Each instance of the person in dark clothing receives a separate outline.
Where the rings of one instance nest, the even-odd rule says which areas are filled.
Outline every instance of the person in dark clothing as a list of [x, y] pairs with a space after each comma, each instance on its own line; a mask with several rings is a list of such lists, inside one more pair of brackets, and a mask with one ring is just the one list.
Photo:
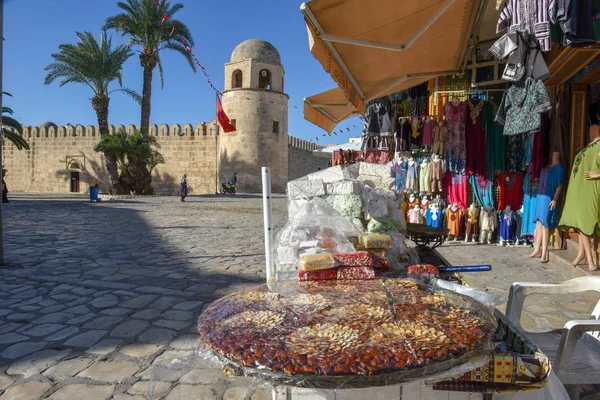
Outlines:
[[184, 200], [187, 195], [188, 186], [187, 181], [187, 176], [188, 175], [184, 174], [181, 181], [180, 186], [180, 197], [182, 202], [186, 201]]
[[6, 183], [4, 179], [2, 179], [2, 203], [9, 203], [8, 196], [7, 198], [8, 192], [8, 191]]

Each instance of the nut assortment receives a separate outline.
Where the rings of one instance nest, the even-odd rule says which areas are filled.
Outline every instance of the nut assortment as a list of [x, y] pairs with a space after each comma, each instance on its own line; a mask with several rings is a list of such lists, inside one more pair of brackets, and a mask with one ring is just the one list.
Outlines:
[[410, 274], [418, 275], [425, 274], [432, 274], [436, 276], [439, 276], [439, 270], [434, 266], [427, 264], [419, 264], [415, 265], [412, 265], [408, 267], [407, 268], [407, 273]]
[[420, 289], [418, 283], [412, 279], [391, 279], [372, 281], [279, 282], [270, 293], [265, 286], [236, 293], [213, 302], [199, 318], [198, 329], [202, 341], [211, 349], [235, 365], [259, 372], [271, 372], [283, 377], [299, 376], [299, 379], [344, 376], [371, 376], [383, 374], [411, 373], [416, 368], [427, 367], [426, 373], [437, 372], [436, 365], [449, 360], [472, 355], [490, 340], [495, 328], [495, 320], [490, 312], [470, 298], [448, 292], [428, 292]]

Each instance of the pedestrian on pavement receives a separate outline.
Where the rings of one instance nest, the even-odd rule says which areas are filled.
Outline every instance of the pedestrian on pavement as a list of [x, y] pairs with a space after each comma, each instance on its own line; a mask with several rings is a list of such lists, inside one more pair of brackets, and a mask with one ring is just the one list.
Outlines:
[[8, 191], [6, 183], [3, 177], [2, 182], [2, 203], [9, 203], [9, 201], [7, 195], [8, 195]]
[[184, 200], [187, 195], [188, 186], [187, 181], [187, 176], [188, 175], [184, 174], [181, 181], [180, 186], [180, 197], [182, 202], [186, 201]]

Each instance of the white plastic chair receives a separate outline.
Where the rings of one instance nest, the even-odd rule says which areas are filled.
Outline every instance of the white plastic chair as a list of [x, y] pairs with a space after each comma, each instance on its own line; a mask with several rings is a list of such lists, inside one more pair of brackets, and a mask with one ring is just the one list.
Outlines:
[[524, 301], [527, 296], [537, 294], [563, 296], [565, 303], [570, 301], [569, 294], [591, 291], [597, 292], [600, 299], [600, 277], [579, 277], [557, 284], [528, 283], [514, 282], [510, 290], [506, 311], [507, 319], [516, 326], [536, 345], [548, 356], [552, 364], [553, 369], [569, 393], [570, 399], [579, 399], [579, 384], [600, 384], [600, 300], [596, 305], [589, 319], [585, 320], [572, 320], [567, 322], [562, 329], [540, 333], [527, 331], [521, 326], [520, 322]]

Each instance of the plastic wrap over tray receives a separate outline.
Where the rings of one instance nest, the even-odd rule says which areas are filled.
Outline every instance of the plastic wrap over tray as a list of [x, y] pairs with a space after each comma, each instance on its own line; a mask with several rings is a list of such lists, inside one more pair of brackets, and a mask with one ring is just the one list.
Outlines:
[[280, 282], [274, 285], [253, 287], [227, 296], [212, 303], [199, 318], [198, 329], [201, 340], [225, 362], [243, 370], [244, 375], [257, 376], [265, 380], [299, 386], [329, 388], [388, 385], [423, 378], [461, 365], [477, 356], [490, 350], [490, 343], [496, 327], [496, 321], [491, 311], [471, 298], [449, 291], [427, 288], [421, 289], [413, 279], [391, 279], [367, 281]]
[[326, 194], [331, 195], [361, 195], [362, 188], [362, 184], [356, 181], [352, 181], [346, 180], [348, 181], [335, 182], [326, 184]]
[[362, 200], [361, 196], [357, 195], [327, 195], [322, 197], [341, 215], [345, 217], [352, 218], [360, 218], [362, 215]]

